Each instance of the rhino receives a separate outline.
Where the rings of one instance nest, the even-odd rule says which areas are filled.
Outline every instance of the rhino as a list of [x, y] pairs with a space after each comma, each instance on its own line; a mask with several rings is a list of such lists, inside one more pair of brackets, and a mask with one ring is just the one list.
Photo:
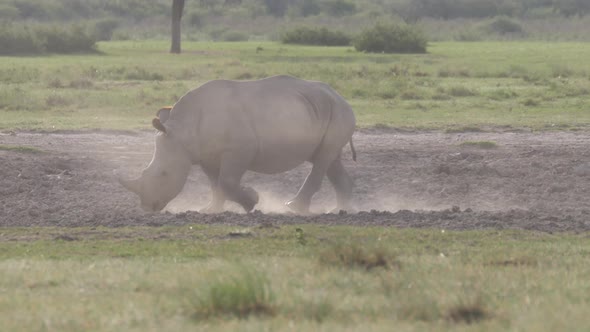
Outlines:
[[227, 200], [238, 203], [247, 212], [252, 211], [260, 199], [255, 189], [241, 185], [241, 180], [246, 171], [270, 174], [286, 172], [308, 161], [312, 164], [311, 170], [294, 198], [285, 203], [292, 211], [302, 214], [308, 214], [312, 197], [320, 188], [325, 175], [334, 187], [337, 202], [336, 211], [353, 209], [351, 204], [353, 181], [343, 166], [341, 156], [343, 148], [349, 143], [354, 161], [357, 157], [352, 138], [356, 123], [355, 116], [352, 109], [342, 96], [325, 83], [300, 79], [290, 76], [275, 76], [267, 78], [248, 81], [216, 80], [210, 81], [185, 94], [172, 107], [160, 109], [151, 124], [157, 129], [153, 158], [138, 179], [127, 179], [119, 177], [119, 182], [126, 188], [139, 196], [143, 210], [153, 212], [160, 211], [182, 191], [192, 165], [199, 165], [210, 181], [212, 196], [210, 203], [201, 213], [221, 213]]

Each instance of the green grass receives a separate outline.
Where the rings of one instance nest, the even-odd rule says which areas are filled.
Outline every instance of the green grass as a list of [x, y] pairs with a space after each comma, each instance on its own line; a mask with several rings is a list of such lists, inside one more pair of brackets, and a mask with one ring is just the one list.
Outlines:
[[362, 54], [349, 47], [323, 47], [286, 45], [270, 42], [238, 42], [232, 43], [184, 42], [182, 55], [168, 55], [168, 43], [164, 41], [99, 42], [98, 49], [103, 54], [85, 55], [57, 55], [33, 57], [2, 57], [0, 64], [0, 111], [4, 112], [0, 129], [89, 129], [93, 128], [138, 129], [149, 127], [151, 118], [159, 106], [172, 104], [187, 91], [211, 79], [254, 79], [280, 74], [288, 74], [307, 79], [325, 81], [339, 91], [353, 106], [360, 126], [384, 125], [414, 129], [452, 130], [463, 127], [504, 127], [542, 129], [569, 128], [573, 129], [588, 128], [590, 122], [590, 43], [512, 42], [451, 42], [431, 43], [428, 54], [410, 55]]
[[[0, 232], [0, 325], [7, 331], [51, 330], [68, 331], [88, 330], [103, 331], [138, 330], [144, 331], [201, 330], [215, 331], [350, 330], [377, 331], [405, 330], [470, 331], [508, 330], [531, 331], [581, 331], [590, 329], [586, 314], [590, 309], [590, 245], [586, 234], [549, 234], [515, 230], [454, 232], [434, 230], [309, 225], [256, 228], [193, 225], [178, 227], [146, 228], [3, 228]], [[381, 252], [390, 265], [371, 268], [356, 263]], [[239, 231], [252, 236], [231, 236]], [[341, 257], [335, 263], [325, 257]]]
[[0, 151], [10, 151], [24, 153], [41, 153], [44, 151], [43, 150], [33, 147], [28, 146], [8, 145], [0, 144]]
[[465, 141], [460, 143], [461, 146], [468, 147], [474, 147], [482, 149], [494, 149], [498, 147], [497, 143], [492, 141]]

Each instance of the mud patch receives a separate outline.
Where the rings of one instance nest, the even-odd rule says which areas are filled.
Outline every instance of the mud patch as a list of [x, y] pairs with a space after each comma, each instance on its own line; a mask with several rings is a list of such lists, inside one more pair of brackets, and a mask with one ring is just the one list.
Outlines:
[[[315, 223], [329, 225], [351, 225], [456, 229], [494, 229], [517, 228], [548, 232], [565, 231], [578, 232], [590, 230], [590, 174], [587, 170], [590, 163], [590, 133], [435, 133], [359, 132], [354, 137], [359, 160], [355, 164], [345, 148], [344, 161], [356, 184], [354, 195], [357, 207], [361, 212], [354, 214], [323, 214], [334, 206], [334, 196], [327, 180], [315, 198], [311, 216], [299, 216], [288, 213], [282, 204], [296, 193], [310, 168], [306, 164], [290, 172], [272, 176], [247, 173], [243, 181], [258, 190], [261, 195], [260, 211], [244, 215], [236, 205], [228, 205], [229, 212], [216, 215], [201, 214], [195, 211], [207, 204], [210, 196], [207, 179], [197, 166], [191, 173], [185, 189], [167, 208], [168, 212], [153, 214], [141, 212], [136, 196], [123, 189], [115, 180], [112, 171], [119, 168], [124, 174], [137, 175], [151, 158], [153, 146], [153, 132], [141, 132], [131, 135], [108, 132], [29, 133], [20, 132], [10, 135], [0, 135], [0, 144], [4, 146], [30, 146], [47, 152], [40, 154], [21, 153], [7, 149], [0, 152], [0, 226], [106, 226], [110, 227], [200, 224], [213, 224], [272, 227], [287, 224]], [[460, 144], [465, 141], [495, 141], [498, 147], [490, 150], [463, 148]]]

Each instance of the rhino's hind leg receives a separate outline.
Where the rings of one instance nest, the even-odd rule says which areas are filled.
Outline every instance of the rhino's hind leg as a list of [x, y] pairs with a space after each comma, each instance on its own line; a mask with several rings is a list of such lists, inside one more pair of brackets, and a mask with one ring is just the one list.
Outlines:
[[328, 169], [327, 176], [334, 188], [336, 194], [337, 204], [336, 208], [331, 212], [338, 212], [342, 210], [350, 212], [353, 210], [351, 202], [353, 186], [353, 182], [342, 164], [340, 157], [334, 160]]
[[323, 158], [315, 161], [311, 170], [305, 181], [294, 199], [286, 203], [286, 206], [296, 213], [308, 214], [311, 203], [312, 196], [321, 188], [322, 181], [327, 172], [328, 169], [335, 157], [330, 158], [330, 155], [323, 155]]
[[246, 170], [251, 159], [252, 154], [248, 154], [244, 152], [238, 153], [234, 153], [228, 152], [222, 157], [218, 184], [226, 198], [239, 204], [243, 207], [246, 212], [250, 212], [259, 201], [259, 197], [255, 190], [249, 187], [243, 187], [240, 185], [241, 179]]

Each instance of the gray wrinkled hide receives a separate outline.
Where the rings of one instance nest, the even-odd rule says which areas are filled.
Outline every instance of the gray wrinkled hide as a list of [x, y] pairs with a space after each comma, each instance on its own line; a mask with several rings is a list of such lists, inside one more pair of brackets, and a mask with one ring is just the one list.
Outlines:
[[[136, 191], [142, 200], [142, 206], [149, 210], [160, 210], [181, 190], [187, 175], [185, 164], [199, 164], [211, 181], [213, 200], [205, 212], [217, 212], [223, 210], [223, 203], [228, 199], [241, 204], [246, 211], [251, 211], [258, 201], [258, 195], [254, 190], [240, 185], [241, 176], [247, 171], [271, 174], [290, 170], [307, 161], [313, 164], [312, 170], [295, 198], [286, 204], [294, 211], [304, 213], [308, 212], [312, 196], [320, 187], [323, 177], [327, 175], [337, 194], [338, 209], [351, 209], [352, 181], [343, 167], [340, 158], [342, 149], [351, 139], [355, 126], [355, 117], [349, 104], [327, 84], [302, 80], [288, 76], [276, 76], [256, 81], [239, 81], [219, 80], [211, 81], [181, 97], [170, 111], [162, 110], [158, 112], [161, 132], [156, 139], [156, 152], [152, 161], [138, 180], [142, 183]], [[162, 181], [157, 174], [165, 174], [171, 181]], [[175, 188], [161, 188], [168, 183]]]

